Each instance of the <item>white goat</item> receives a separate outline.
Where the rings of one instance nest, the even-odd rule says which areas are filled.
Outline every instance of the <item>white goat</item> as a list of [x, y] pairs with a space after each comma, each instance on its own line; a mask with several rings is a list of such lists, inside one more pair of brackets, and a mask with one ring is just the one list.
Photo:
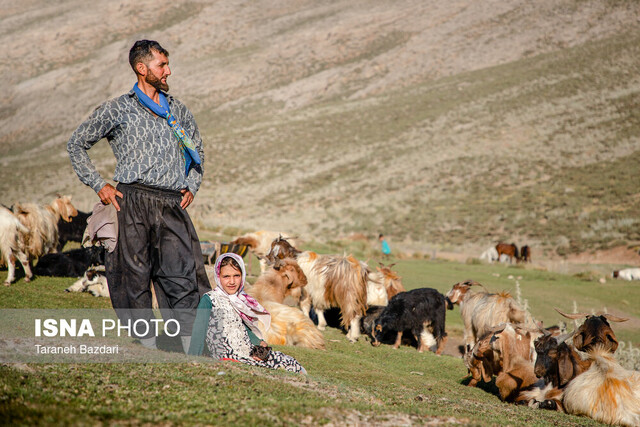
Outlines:
[[612, 277], [617, 278], [618, 278], [630, 281], [633, 280], [640, 280], [640, 268], [628, 268], [626, 269], [613, 271]]
[[480, 255], [479, 259], [487, 262], [492, 263], [499, 260], [499, 256], [497, 251], [495, 247], [492, 246], [486, 250]]
[[3, 285], [8, 286], [15, 280], [15, 259], [19, 260], [22, 265], [25, 272], [25, 282], [29, 282], [33, 278], [25, 248], [25, 239], [29, 231], [9, 209], [0, 206], [0, 254], [6, 263], [8, 268], [8, 275]]
[[58, 196], [51, 204], [42, 206], [32, 203], [16, 203], [13, 208], [13, 211], [20, 221], [29, 231], [28, 235], [25, 238], [25, 248], [30, 261], [48, 253], [53, 253], [57, 252], [58, 237], [58, 221], [61, 219], [69, 223], [72, 217], [77, 215], [77, 211], [71, 203], [71, 196]]
[[588, 370], [575, 378], [569, 383], [564, 391], [563, 403], [565, 410], [569, 413], [577, 415], [586, 415], [598, 421], [606, 423], [627, 426], [640, 426], [640, 372], [627, 370], [618, 364], [614, 357], [607, 349], [598, 346], [587, 353], [593, 362]]
[[479, 338], [490, 332], [492, 327], [503, 323], [512, 323], [520, 326], [525, 325], [534, 328], [535, 324], [527, 314], [509, 294], [505, 292], [497, 294], [489, 293], [485, 290], [476, 293], [468, 292], [473, 285], [483, 286], [479, 283], [471, 280], [466, 281], [455, 284], [446, 296], [451, 304], [448, 308], [453, 310], [453, 304], [459, 304], [464, 326], [465, 353], [471, 351]]

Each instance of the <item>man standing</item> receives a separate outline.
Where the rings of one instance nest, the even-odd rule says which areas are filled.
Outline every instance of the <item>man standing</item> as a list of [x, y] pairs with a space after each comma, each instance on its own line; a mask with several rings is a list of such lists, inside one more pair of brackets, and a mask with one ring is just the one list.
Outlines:
[[[160, 307], [172, 310], [180, 325], [180, 334], [185, 353], [189, 347], [194, 310], [198, 305], [200, 296], [211, 289], [206, 275], [198, 237], [186, 209], [191, 203], [202, 181], [204, 153], [198, 128], [191, 112], [177, 99], [167, 94], [169, 87], [166, 80], [171, 74], [167, 52], [157, 41], [141, 40], [135, 43], [129, 53], [129, 61], [138, 81], [129, 93], [103, 103], [75, 131], [68, 142], [67, 147], [73, 168], [82, 182], [94, 190], [104, 205], [112, 204], [117, 211], [118, 227], [118, 239], [114, 251], [107, 254], [105, 266], [112, 304], [122, 321], [152, 318], [150, 282], [154, 283]], [[116, 159], [114, 178], [118, 183], [115, 188], [102, 178], [88, 156], [87, 151], [102, 138], [107, 138]], [[155, 335], [138, 336], [145, 347], [156, 348]]]

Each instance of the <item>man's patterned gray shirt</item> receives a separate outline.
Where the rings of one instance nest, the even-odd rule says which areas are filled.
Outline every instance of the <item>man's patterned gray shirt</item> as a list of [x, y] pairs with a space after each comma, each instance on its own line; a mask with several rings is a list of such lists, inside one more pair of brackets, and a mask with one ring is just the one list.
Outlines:
[[173, 190], [188, 188], [194, 196], [200, 187], [202, 179], [204, 156], [200, 134], [193, 115], [179, 100], [167, 95], [172, 113], [191, 138], [201, 159], [202, 164], [190, 170], [188, 177], [185, 177], [185, 168], [179, 141], [168, 124], [166, 119], [155, 115], [142, 105], [133, 91], [104, 103], [97, 108], [84, 123], [79, 126], [68, 141], [67, 148], [73, 168], [83, 183], [89, 186], [97, 193], [106, 183], [91, 161], [87, 151], [102, 138], [107, 138], [117, 162], [113, 179], [121, 183], [138, 183], [154, 187]]

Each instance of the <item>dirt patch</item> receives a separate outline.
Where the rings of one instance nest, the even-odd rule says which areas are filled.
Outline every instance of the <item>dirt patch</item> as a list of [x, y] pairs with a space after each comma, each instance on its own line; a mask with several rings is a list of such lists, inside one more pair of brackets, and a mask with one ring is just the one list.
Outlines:
[[580, 263], [613, 264], [623, 264], [627, 265], [640, 266], [640, 254], [638, 249], [631, 249], [624, 246], [603, 250], [578, 254], [567, 257], [567, 262]]

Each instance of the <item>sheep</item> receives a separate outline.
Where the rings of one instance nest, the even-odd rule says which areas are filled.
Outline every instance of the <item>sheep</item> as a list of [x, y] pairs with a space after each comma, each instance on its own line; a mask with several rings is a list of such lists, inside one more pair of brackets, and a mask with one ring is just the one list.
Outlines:
[[309, 251], [302, 252], [293, 247], [285, 238], [278, 238], [272, 242], [271, 250], [267, 256], [269, 262], [288, 257], [296, 258], [308, 281], [306, 288], [306, 294], [300, 303], [301, 310], [309, 316], [312, 304], [318, 317], [318, 329], [324, 330], [327, 324], [323, 311], [335, 306], [341, 309], [341, 325], [347, 328], [347, 339], [352, 342], [357, 341], [360, 335], [360, 320], [366, 312], [368, 269], [365, 264], [358, 261], [351, 255], [338, 256], [334, 255], [322, 255]]
[[287, 237], [286, 233], [277, 232], [273, 231], [262, 230], [251, 233], [248, 233], [238, 237], [229, 243], [234, 244], [248, 246], [250, 251], [260, 260], [261, 273], [266, 272], [267, 262], [266, 256], [270, 251], [272, 242], [280, 237], [290, 240], [293, 246], [299, 245], [299, 242], [295, 241], [295, 237]]
[[385, 334], [392, 332], [396, 332], [396, 340], [393, 347], [395, 349], [399, 348], [404, 331], [411, 331], [418, 344], [418, 351], [421, 352], [435, 345], [437, 354], [441, 353], [447, 338], [445, 330], [445, 321], [446, 313], [444, 296], [434, 289], [428, 288], [421, 288], [399, 293], [392, 298], [376, 320], [375, 325], [371, 333], [373, 338], [372, 345], [379, 346]]
[[474, 293], [469, 292], [471, 286], [482, 286], [477, 282], [469, 280], [462, 282], [456, 283], [446, 295], [448, 302], [447, 307], [452, 310], [454, 304], [459, 304], [464, 326], [465, 353], [470, 351], [481, 336], [490, 331], [491, 327], [504, 323], [510, 323], [534, 327], [532, 319], [528, 318], [527, 314], [508, 293], [504, 292], [499, 294], [488, 293], [486, 290]]
[[261, 329], [267, 343], [275, 345], [291, 345], [317, 349], [325, 349], [324, 337], [309, 318], [298, 307], [291, 307], [283, 304], [285, 297], [293, 291], [300, 289], [308, 283], [306, 277], [295, 260], [290, 258], [282, 259], [278, 260], [272, 268], [266, 270], [256, 281], [253, 286], [247, 289], [247, 293], [260, 302], [271, 315], [271, 326], [268, 331]]
[[601, 345], [597, 345], [588, 351], [588, 356], [592, 362], [588, 370], [571, 381], [564, 391], [563, 404], [566, 411], [571, 414], [578, 415], [585, 415], [603, 423], [630, 426], [640, 426], [640, 372], [628, 370], [619, 365], [609, 350]]
[[43, 207], [33, 203], [16, 203], [13, 207], [13, 211], [20, 221], [29, 231], [28, 235], [25, 238], [25, 246], [30, 262], [35, 259], [43, 255], [57, 252], [58, 236], [58, 231], [57, 224], [60, 219], [70, 223], [72, 217], [77, 215], [77, 211], [71, 203], [71, 196], [59, 196], [53, 202]]
[[4, 286], [9, 286], [15, 279], [15, 259], [19, 260], [25, 272], [25, 282], [29, 282], [33, 276], [30, 266], [28, 256], [26, 252], [25, 243], [26, 236], [28, 235], [29, 231], [10, 210], [4, 207], [0, 207], [0, 254], [6, 263], [8, 270], [8, 274], [4, 282]]
[[618, 278], [629, 281], [634, 280], [640, 280], [640, 268], [628, 268], [621, 270], [614, 270], [612, 274], [612, 278]]

